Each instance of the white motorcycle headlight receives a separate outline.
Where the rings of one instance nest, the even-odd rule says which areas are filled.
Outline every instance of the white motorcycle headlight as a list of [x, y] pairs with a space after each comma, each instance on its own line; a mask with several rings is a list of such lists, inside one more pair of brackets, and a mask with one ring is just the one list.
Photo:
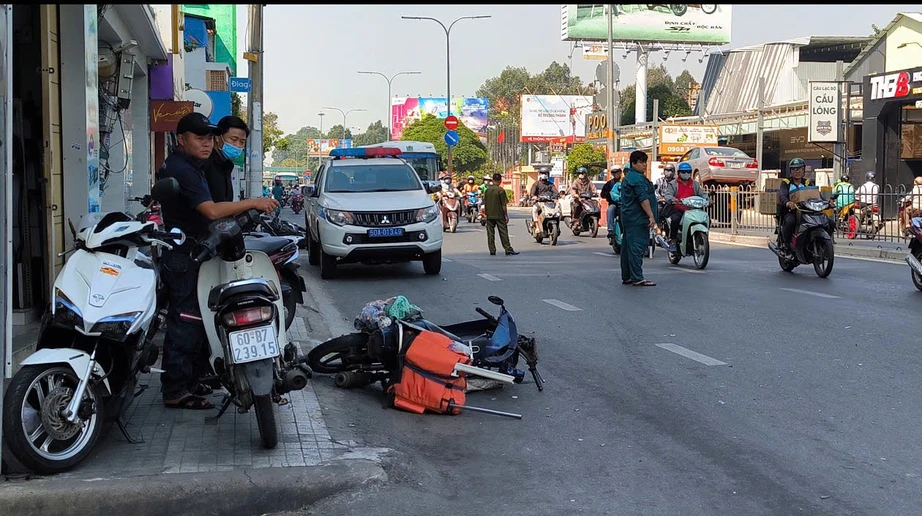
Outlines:
[[428, 223], [440, 216], [440, 211], [438, 207], [432, 204], [431, 206], [417, 210], [416, 217], [416, 222]]
[[324, 218], [331, 223], [338, 226], [351, 225], [353, 224], [354, 218], [350, 212], [331, 209], [321, 209], [321, 217]]

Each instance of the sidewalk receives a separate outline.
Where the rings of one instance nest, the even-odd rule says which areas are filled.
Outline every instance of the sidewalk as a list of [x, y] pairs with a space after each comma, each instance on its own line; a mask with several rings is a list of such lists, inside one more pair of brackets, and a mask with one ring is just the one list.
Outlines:
[[[386, 479], [376, 459], [383, 451], [364, 449], [358, 441], [337, 442], [329, 435], [318, 401], [310, 382], [304, 390], [288, 393], [289, 404], [278, 406], [279, 446], [269, 451], [260, 445], [255, 413], [238, 414], [232, 407], [217, 421], [215, 411], [166, 410], [161, 401], [159, 373], [141, 376], [138, 386], [148, 386], [131, 407], [128, 430], [134, 438], [145, 442], [131, 445], [113, 424], [102, 437], [89, 458], [69, 472], [46, 478], [20, 476], [0, 483], [0, 503], [5, 513], [20, 515], [110, 514], [152, 515], [254, 513], [298, 509], [329, 495], [369, 482]], [[328, 338], [328, 331], [313, 327], [305, 317], [298, 316], [289, 331], [289, 339], [300, 344], [305, 353], [311, 346], [306, 343]], [[308, 294], [298, 315], [305, 315], [318, 304]], [[215, 396], [213, 403], [220, 407], [220, 396]]]

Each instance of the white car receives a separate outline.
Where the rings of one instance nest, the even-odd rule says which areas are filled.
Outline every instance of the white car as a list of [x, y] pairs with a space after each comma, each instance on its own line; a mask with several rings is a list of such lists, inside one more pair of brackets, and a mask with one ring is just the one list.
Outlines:
[[443, 231], [440, 211], [430, 196], [442, 187], [436, 182], [422, 182], [413, 167], [399, 157], [399, 149], [381, 148], [331, 150], [332, 159], [322, 167], [314, 184], [305, 187], [307, 237], [309, 264], [319, 266], [322, 279], [333, 278], [338, 264], [349, 263], [377, 264], [421, 260], [426, 274], [440, 274]]

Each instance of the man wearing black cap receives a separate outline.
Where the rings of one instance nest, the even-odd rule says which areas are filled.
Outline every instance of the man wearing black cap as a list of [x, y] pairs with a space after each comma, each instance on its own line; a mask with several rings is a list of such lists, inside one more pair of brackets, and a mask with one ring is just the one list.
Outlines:
[[215, 407], [203, 396], [211, 392], [210, 387], [200, 383], [202, 355], [208, 343], [198, 306], [197, 293], [198, 265], [194, 263], [190, 255], [195, 242], [207, 236], [209, 221], [240, 214], [252, 208], [269, 213], [278, 205], [274, 199], [262, 198], [249, 199], [237, 202], [214, 202], [204, 172], [205, 161], [211, 156], [218, 128], [200, 113], [189, 113], [178, 122], [176, 133], [178, 145], [166, 160], [158, 172], [157, 179], [173, 177], [180, 183], [180, 195], [160, 202], [166, 229], [179, 228], [188, 236], [186, 244], [162, 251], [161, 274], [169, 300], [166, 335], [163, 347], [163, 372], [161, 380], [164, 405], [170, 408], [209, 409]]

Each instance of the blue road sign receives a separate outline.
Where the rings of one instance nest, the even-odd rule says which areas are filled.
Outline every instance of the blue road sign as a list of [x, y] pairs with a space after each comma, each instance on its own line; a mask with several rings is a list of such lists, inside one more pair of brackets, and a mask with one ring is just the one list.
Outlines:
[[247, 93], [251, 92], [251, 81], [249, 78], [235, 77], [230, 78], [230, 91], [235, 92], [240, 92]]
[[444, 140], [448, 146], [455, 146], [460, 142], [460, 138], [456, 130], [448, 130], [444, 136]]

